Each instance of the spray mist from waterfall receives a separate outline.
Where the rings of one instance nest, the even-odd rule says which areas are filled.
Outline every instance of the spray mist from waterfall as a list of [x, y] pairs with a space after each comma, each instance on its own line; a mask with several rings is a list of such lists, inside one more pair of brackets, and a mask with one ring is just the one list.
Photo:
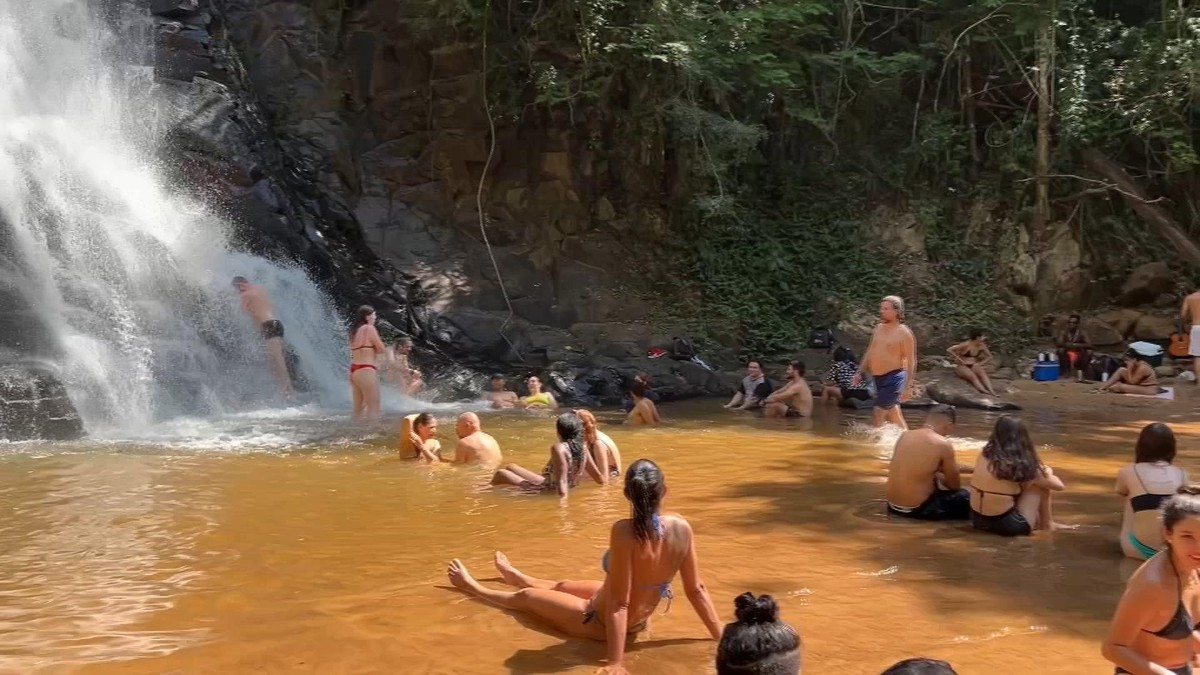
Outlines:
[[54, 345], [31, 345], [29, 350], [52, 360], [91, 435], [132, 433], [165, 420], [226, 415], [272, 406], [276, 388], [269, 374], [258, 328], [242, 312], [230, 278], [240, 274], [268, 289], [311, 400], [319, 406], [341, 406], [347, 402], [345, 330], [329, 300], [300, 270], [230, 250], [225, 223], [198, 203], [180, 195], [164, 182], [155, 164], [154, 90], [144, 78], [130, 78], [128, 64], [149, 45], [130, 45], [93, 12], [92, 3], [73, 0], [0, 2], [0, 159], [0, 233], [9, 244], [0, 254], [0, 284], [20, 292], [53, 337]]

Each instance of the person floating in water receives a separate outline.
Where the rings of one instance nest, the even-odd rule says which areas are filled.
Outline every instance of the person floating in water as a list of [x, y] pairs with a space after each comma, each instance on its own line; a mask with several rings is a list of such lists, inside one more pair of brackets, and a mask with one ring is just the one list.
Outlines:
[[504, 375], [496, 374], [490, 378], [490, 391], [485, 393], [484, 398], [489, 401], [491, 407], [499, 409], [512, 408], [518, 405], [520, 399], [515, 392], [506, 389], [506, 381]]
[[1042, 463], [1024, 424], [1016, 418], [1006, 415], [997, 420], [992, 433], [976, 462], [970, 487], [971, 497], [971, 522], [975, 529], [1004, 536], [1026, 536], [1039, 529], [1050, 530], [1055, 528], [1052, 518], [1051, 492], [1065, 490], [1065, 485], [1053, 472], [1050, 467]]
[[490, 467], [496, 467], [502, 460], [502, 454], [499, 445], [494, 437], [482, 431], [480, 418], [473, 412], [465, 412], [459, 416], [456, 426], [456, 434], [459, 440], [456, 445], [453, 463], [460, 464], [479, 464]]
[[889, 421], [905, 429], [906, 425], [899, 404], [912, 398], [917, 349], [915, 337], [904, 321], [904, 302], [897, 296], [887, 296], [880, 303], [880, 322], [875, 329], [860, 366], [852, 381], [852, 386], [860, 386], [865, 371], [869, 370], [874, 378], [876, 389], [873, 411], [873, 421], [876, 428]]
[[591, 459], [591, 463], [595, 468], [595, 473], [592, 477], [598, 484], [607, 485], [610, 478], [620, 476], [622, 469], [622, 462], [619, 448], [613, 439], [597, 428], [597, 421], [595, 417], [589, 410], [579, 409], [574, 411], [579, 417], [583, 427], [585, 445]]
[[801, 361], [792, 361], [787, 365], [785, 373], [787, 380], [785, 385], [769, 394], [761, 401], [764, 417], [771, 418], [798, 417], [812, 417], [813, 397], [811, 388], [805, 378], [805, 364]]
[[718, 645], [716, 657], [716, 675], [800, 675], [802, 662], [802, 642], [799, 634], [793, 627], [779, 619], [777, 606], [772, 596], [768, 595], [755, 596], [747, 591], [735, 599], [736, 621], [725, 626]]
[[627, 637], [645, 630], [650, 618], [662, 599], [673, 599], [670, 585], [677, 573], [681, 575], [686, 596], [714, 640], [720, 637], [721, 627], [715, 608], [701, 578], [692, 528], [681, 515], [660, 513], [661, 501], [668, 491], [660, 468], [650, 460], [638, 459], [627, 469], [623, 492], [630, 505], [632, 517], [615, 522], [610, 531], [609, 551], [602, 557], [601, 565], [606, 575], [604, 581], [555, 581], [536, 578], [522, 573], [500, 552], [496, 552], [494, 563], [505, 583], [520, 589], [516, 591], [493, 590], [478, 583], [459, 559], [451, 560], [446, 571], [450, 582], [458, 589], [503, 608], [522, 612], [571, 637], [607, 641], [607, 666], [611, 672], [622, 672]]
[[892, 453], [886, 489], [887, 510], [889, 514], [923, 520], [967, 520], [970, 516], [970, 496], [967, 490], [961, 488], [960, 473], [972, 473], [974, 468], [957, 465], [954, 447], [946, 437], [952, 430], [956, 422], [956, 409], [951, 405], [939, 404], [930, 409], [922, 428], [905, 431], [898, 439]]
[[530, 394], [519, 399], [517, 403], [517, 407], [530, 408], [537, 408], [551, 410], [555, 409], [559, 406], [557, 401], [551, 392], [543, 390], [543, 386], [541, 380], [536, 376], [530, 376], [526, 382]]
[[591, 464], [591, 456], [586, 452], [582, 419], [572, 411], [560, 414], [556, 421], [556, 432], [559, 440], [550, 447], [550, 457], [541, 474], [537, 474], [516, 464], [510, 464], [494, 473], [491, 485], [509, 485], [541, 491], [555, 491], [562, 500], [567, 497], [569, 489], [577, 486], [584, 470], [591, 476], [597, 475], [596, 469]]
[[997, 396], [985, 367], [994, 358], [987, 345], [987, 337], [981, 329], [972, 329], [967, 340], [948, 348], [947, 352], [955, 362], [955, 374], [980, 392], [992, 396]]
[[1159, 391], [1155, 369], [1141, 359], [1139, 353], [1129, 349], [1123, 356], [1123, 366], [1117, 369], [1104, 385], [1100, 387], [1095, 391], [1152, 396], [1158, 395]]
[[384, 360], [387, 379], [401, 390], [406, 396], [414, 396], [424, 388], [424, 382], [420, 371], [410, 366], [409, 357], [413, 349], [414, 344], [412, 339], [408, 337], [401, 337], [394, 346], [387, 347]]
[[367, 419], [377, 419], [380, 414], [380, 392], [376, 358], [385, 349], [375, 326], [376, 314], [374, 308], [368, 305], [362, 305], [357, 311], [357, 320], [350, 330], [350, 338], [351, 361], [349, 375], [352, 397], [352, 419], [356, 421]]
[[773, 385], [763, 372], [760, 362], [755, 359], [747, 360], [747, 376], [743, 378], [741, 385], [729, 402], [722, 407], [727, 409], [748, 410], [757, 406], [759, 402], [771, 394]]
[[294, 392], [287, 366], [283, 343], [284, 329], [282, 323], [273, 315], [273, 306], [264, 286], [250, 283], [244, 276], [234, 276], [231, 283], [238, 292], [241, 300], [241, 307], [260, 327], [260, 331], [265, 344], [269, 368], [278, 383], [281, 397], [286, 400], [294, 399]]
[[634, 380], [630, 385], [629, 393], [634, 402], [634, 406], [627, 415], [627, 422], [632, 425], [658, 425], [661, 421], [655, 403], [645, 396], [646, 385], [642, 381]]
[[440, 442], [437, 438], [438, 420], [431, 413], [421, 413], [406, 416], [402, 422], [400, 437], [400, 455], [402, 459], [417, 459], [432, 463], [441, 462], [441, 447]]
[[1176, 438], [1171, 428], [1164, 423], [1152, 423], [1142, 429], [1136, 442], [1134, 463], [1118, 470], [1115, 492], [1124, 498], [1125, 503], [1120, 536], [1120, 544], [1125, 556], [1141, 560], [1149, 559], [1164, 547], [1161, 524], [1158, 517], [1161, 504], [1177, 492], [1179, 488], [1187, 484], [1187, 474], [1182, 468], [1172, 464], [1176, 454]]
[[1200, 611], [1200, 578], [1196, 575], [1200, 562], [1200, 485], [1183, 486], [1161, 506], [1162, 535], [1166, 546], [1138, 568], [1130, 578], [1117, 606], [1101, 650], [1103, 657], [1117, 666], [1115, 673], [1171, 673], [1177, 675], [1191, 675], [1191, 664], [1198, 654], [1194, 619]]

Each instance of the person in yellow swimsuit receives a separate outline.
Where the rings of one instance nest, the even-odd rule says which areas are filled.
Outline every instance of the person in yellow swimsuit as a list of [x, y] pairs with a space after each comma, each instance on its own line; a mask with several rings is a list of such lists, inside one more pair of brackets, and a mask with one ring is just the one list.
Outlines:
[[558, 408], [558, 403], [550, 391], [543, 391], [543, 384], [537, 376], [530, 376], [526, 383], [530, 393], [526, 396], [520, 398], [517, 407], [547, 409], [552, 410]]

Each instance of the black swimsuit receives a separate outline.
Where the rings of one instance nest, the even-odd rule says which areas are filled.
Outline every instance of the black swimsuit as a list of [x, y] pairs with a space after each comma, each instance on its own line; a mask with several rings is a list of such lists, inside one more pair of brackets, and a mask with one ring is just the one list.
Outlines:
[[[1156, 631], [1144, 631], [1163, 639], [1172, 641], [1189, 640], [1196, 626], [1181, 598], [1180, 597], [1174, 614], [1164, 627]], [[1191, 675], [1192, 671], [1189, 663], [1169, 669], [1177, 675]], [[1129, 672], [1119, 667], [1114, 670], [1115, 675]], [[1182, 579], [1178, 579], [1178, 573], [1176, 569], [1177, 581], [1182, 592]], [[1174, 560], [1168, 559], [1174, 570]]]
[[1032, 529], [1029, 523], [1016, 507], [1016, 501], [1020, 493], [1015, 494], [989, 491], [978, 488], [972, 482], [972, 488], [981, 493], [980, 502], [982, 507], [983, 495], [989, 494], [1013, 498], [1013, 506], [1002, 514], [993, 516], [983, 515], [972, 508], [970, 516], [973, 528], [979, 530], [1005, 536], [1027, 536], [1032, 534]]

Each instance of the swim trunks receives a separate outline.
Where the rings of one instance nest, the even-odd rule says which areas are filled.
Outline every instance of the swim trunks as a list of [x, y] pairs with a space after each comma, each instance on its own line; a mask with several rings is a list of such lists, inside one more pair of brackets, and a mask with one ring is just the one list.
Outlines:
[[1032, 534], [1032, 529], [1029, 523], [1014, 506], [1004, 513], [996, 516], [986, 516], [972, 510], [970, 514], [970, 518], [973, 528], [979, 530], [1007, 537], [1018, 536], [1028, 536]]
[[262, 322], [261, 327], [261, 333], [264, 340], [276, 338], [283, 338], [284, 334], [284, 328], [282, 324], [279, 320], [273, 319]]
[[897, 405], [906, 382], [906, 373], [901, 368], [875, 377], [876, 395], [873, 407], [884, 410], [889, 410]]
[[888, 502], [887, 509], [890, 514], [916, 519], [932, 521], [955, 520], [967, 520], [971, 515], [969, 493], [965, 488], [956, 490], [936, 490], [920, 505], [916, 507], [899, 507]]
[[1190, 333], [1189, 356], [1200, 356], [1200, 324], [1191, 325]]

